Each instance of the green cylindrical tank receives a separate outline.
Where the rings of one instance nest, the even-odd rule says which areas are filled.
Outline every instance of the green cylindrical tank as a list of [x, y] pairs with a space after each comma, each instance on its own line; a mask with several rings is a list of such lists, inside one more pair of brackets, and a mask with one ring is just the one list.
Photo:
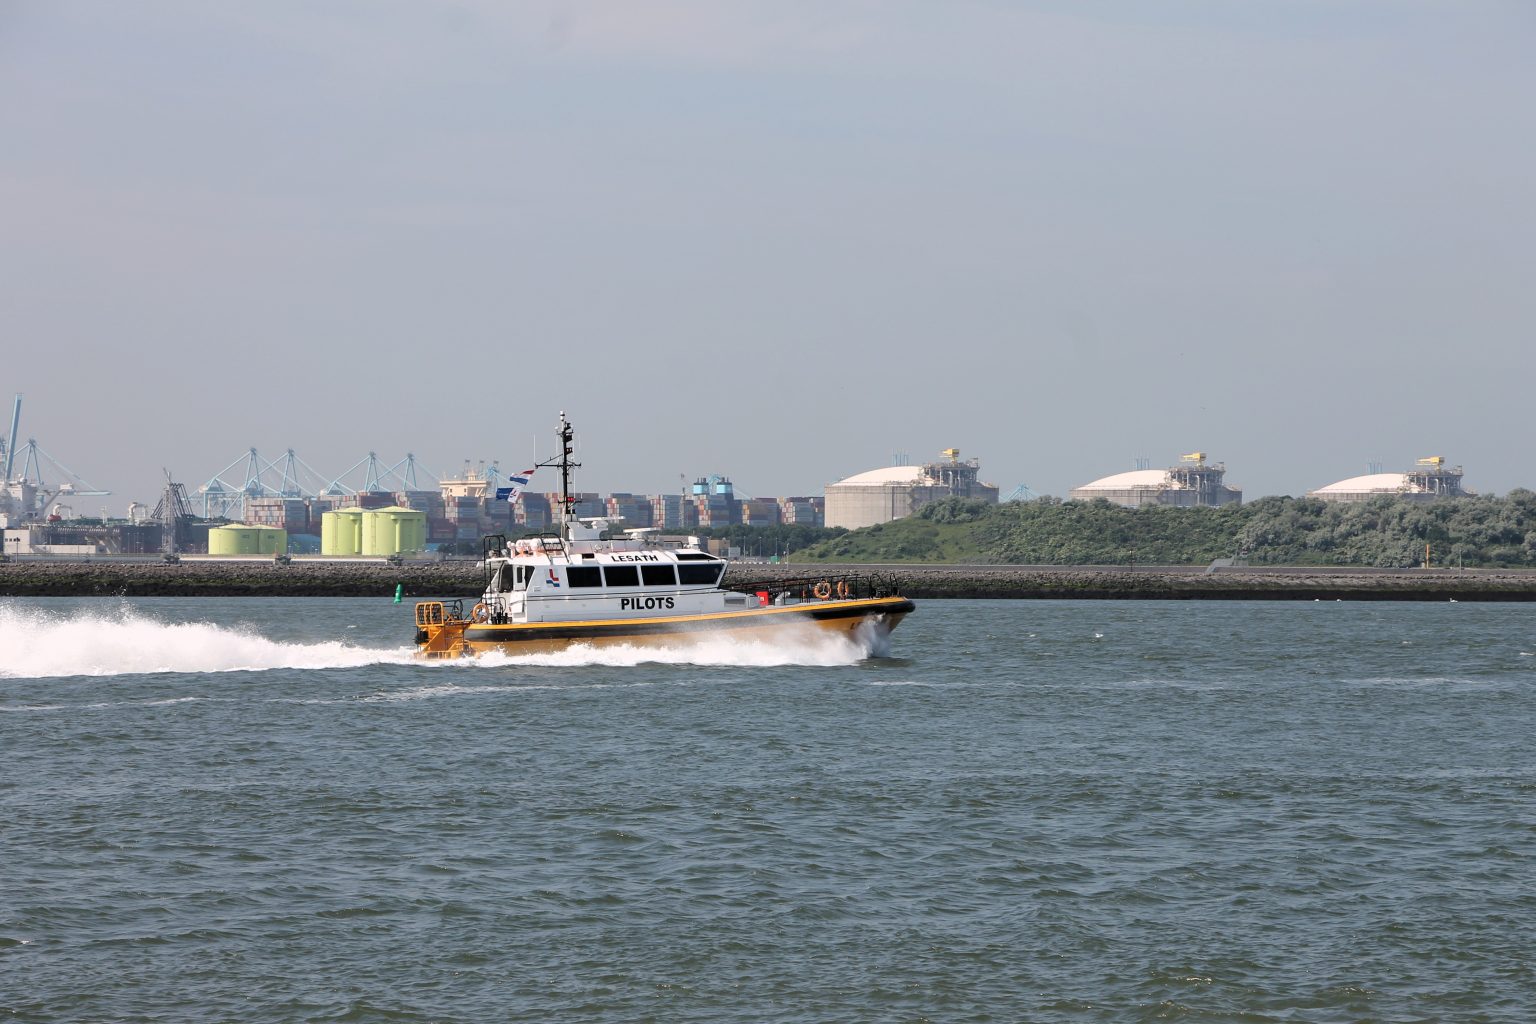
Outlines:
[[335, 537], [337, 521], [337, 514], [333, 511], [326, 511], [321, 516], [321, 554], [331, 554], [335, 545]]
[[216, 556], [232, 556], [256, 554], [256, 528], [242, 525], [227, 525], [208, 530], [208, 554]]
[[257, 554], [264, 555], [278, 555], [287, 553], [287, 533], [285, 529], [268, 527], [257, 527]]
[[273, 528], [243, 525], [227, 525], [211, 529], [208, 534], [209, 555], [218, 556], [236, 556], [273, 555], [286, 553], [287, 537], [285, 530]]
[[350, 507], [322, 513], [322, 555], [339, 556], [356, 556], [362, 553], [362, 527], [364, 512], [361, 508]]
[[426, 538], [426, 512], [397, 506], [365, 511], [362, 522], [362, 554], [377, 557], [389, 557], [401, 554], [419, 553], [425, 550]]
[[427, 541], [427, 515], [425, 511], [403, 508], [399, 510], [397, 542], [400, 554], [425, 554]]

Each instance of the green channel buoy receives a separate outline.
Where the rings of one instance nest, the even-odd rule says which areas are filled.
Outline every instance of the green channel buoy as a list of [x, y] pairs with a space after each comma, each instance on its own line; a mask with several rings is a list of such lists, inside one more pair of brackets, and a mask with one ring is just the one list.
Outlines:
[[397, 584], [393, 603], [398, 604], [402, 602], [402, 592], [403, 584]]

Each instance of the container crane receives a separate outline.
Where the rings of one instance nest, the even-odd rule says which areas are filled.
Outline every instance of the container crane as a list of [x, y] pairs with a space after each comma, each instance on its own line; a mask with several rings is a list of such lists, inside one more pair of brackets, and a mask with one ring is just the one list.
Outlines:
[[[35, 439], [29, 439], [21, 451], [23, 455], [20, 472], [6, 482], [29, 485], [35, 490], [36, 500], [33, 512], [41, 512], [60, 497], [107, 496], [110, 491], [94, 487], [71, 470], [54, 459], [40, 447]], [[43, 473], [44, 463], [50, 468], [56, 478], [62, 477], [56, 485], [50, 487], [45, 480]], [[7, 463], [12, 465], [15, 452], [8, 450]]]
[[18, 434], [20, 413], [22, 402], [22, 393], [17, 393], [15, 397], [10, 431], [5, 441], [5, 457], [3, 477], [0, 477], [0, 484], [10, 483], [12, 476], [15, 448], [15, 440]]

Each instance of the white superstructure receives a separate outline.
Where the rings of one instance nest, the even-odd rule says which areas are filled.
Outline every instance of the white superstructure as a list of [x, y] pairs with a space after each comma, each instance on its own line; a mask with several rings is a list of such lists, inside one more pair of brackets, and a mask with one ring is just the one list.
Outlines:
[[540, 536], [507, 543], [486, 557], [487, 587], [473, 614], [474, 621], [495, 624], [512, 624], [702, 614], [724, 611], [734, 598], [736, 608], [745, 605], [747, 595], [726, 593], [719, 588], [727, 562], [694, 547], [676, 548], [653, 543], [646, 535], [604, 540], [603, 534], [614, 524], [609, 518], [593, 518], [568, 523], [566, 539]]

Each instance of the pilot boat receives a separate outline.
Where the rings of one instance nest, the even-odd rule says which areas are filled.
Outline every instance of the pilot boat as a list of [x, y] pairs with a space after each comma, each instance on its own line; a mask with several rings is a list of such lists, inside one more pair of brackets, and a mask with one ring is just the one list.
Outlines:
[[570, 485], [573, 428], [562, 411], [559, 426], [560, 456], [538, 464], [561, 469], [561, 489], [558, 528], [549, 534], [510, 541], [502, 534], [484, 539], [485, 590], [466, 614], [463, 600], [428, 600], [415, 604], [417, 653], [427, 659], [459, 658], [498, 651], [510, 654], [550, 652], [578, 645], [681, 646], [722, 637], [775, 640], [809, 631], [842, 634], [875, 649], [914, 607], [891, 578], [845, 574], [725, 584], [727, 561], [700, 548], [697, 537], [680, 544], [666, 543], [654, 529], [621, 530], [615, 517], [574, 518]]

